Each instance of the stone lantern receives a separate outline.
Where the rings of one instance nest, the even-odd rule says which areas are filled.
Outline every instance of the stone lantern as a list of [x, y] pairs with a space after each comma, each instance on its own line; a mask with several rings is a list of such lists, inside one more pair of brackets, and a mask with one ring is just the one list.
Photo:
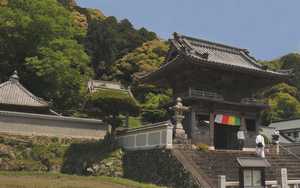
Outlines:
[[184, 118], [184, 112], [189, 110], [189, 107], [183, 105], [182, 103], [182, 99], [178, 97], [176, 100], [176, 105], [170, 108], [170, 109], [174, 110], [174, 115], [173, 117], [175, 121], [174, 132], [175, 139], [183, 140], [187, 140], [187, 136], [183, 127], [182, 122]]

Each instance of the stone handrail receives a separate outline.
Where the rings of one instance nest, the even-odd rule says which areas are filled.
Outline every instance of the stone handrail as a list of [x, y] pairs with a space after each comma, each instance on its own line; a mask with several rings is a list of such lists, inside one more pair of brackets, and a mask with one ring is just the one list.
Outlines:
[[[281, 169], [281, 174], [279, 178], [278, 176], [279, 181], [277, 180], [273, 180], [265, 181], [265, 187], [269, 188], [274, 187], [280, 187], [284, 188], [293, 187], [297, 188], [300, 187], [300, 180], [288, 180], [287, 173], [287, 169], [285, 168], [286, 169]], [[226, 177], [225, 175], [222, 175], [218, 176], [218, 188], [236, 187], [240, 187], [240, 182], [238, 181], [226, 181]]]
[[300, 156], [299, 156], [288, 149], [283, 146], [279, 144], [279, 147], [285, 151], [289, 153], [287, 154], [289, 154], [296, 158], [300, 160]]

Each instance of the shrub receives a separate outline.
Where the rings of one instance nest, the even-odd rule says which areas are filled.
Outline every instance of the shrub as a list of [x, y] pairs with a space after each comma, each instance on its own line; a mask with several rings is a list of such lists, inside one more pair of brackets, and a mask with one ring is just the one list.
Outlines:
[[210, 147], [206, 144], [204, 144], [200, 143], [202, 144], [197, 144], [196, 146], [197, 150], [207, 152], [208, 151], [208, 147]]

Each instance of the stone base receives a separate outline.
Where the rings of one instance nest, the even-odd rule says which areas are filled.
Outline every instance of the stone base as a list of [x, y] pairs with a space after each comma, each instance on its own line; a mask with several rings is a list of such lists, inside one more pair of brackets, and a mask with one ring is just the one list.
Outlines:
[[253, 152], [257, 151], [256, 150], [256, 148], [243, 148], [242, 151]]
[[208, 150], [215, 150], [215, 147], [214, 146], [210, 146], [209, 145]]

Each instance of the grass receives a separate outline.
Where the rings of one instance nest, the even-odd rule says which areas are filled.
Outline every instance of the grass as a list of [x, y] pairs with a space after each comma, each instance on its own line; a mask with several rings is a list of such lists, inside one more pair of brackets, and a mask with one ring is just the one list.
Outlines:
[[80, 176], [66, 175], [58, 173], [45, 173], [23, 172], [0, 172], [0, 188], [98, 188], [96, 187], [103, 188], [160, 188], [157, 186], [149, 184], [145, 184], [121, 178], [116, 178], [99, 176], [95, 177], [89, 176], [90, 177]]

